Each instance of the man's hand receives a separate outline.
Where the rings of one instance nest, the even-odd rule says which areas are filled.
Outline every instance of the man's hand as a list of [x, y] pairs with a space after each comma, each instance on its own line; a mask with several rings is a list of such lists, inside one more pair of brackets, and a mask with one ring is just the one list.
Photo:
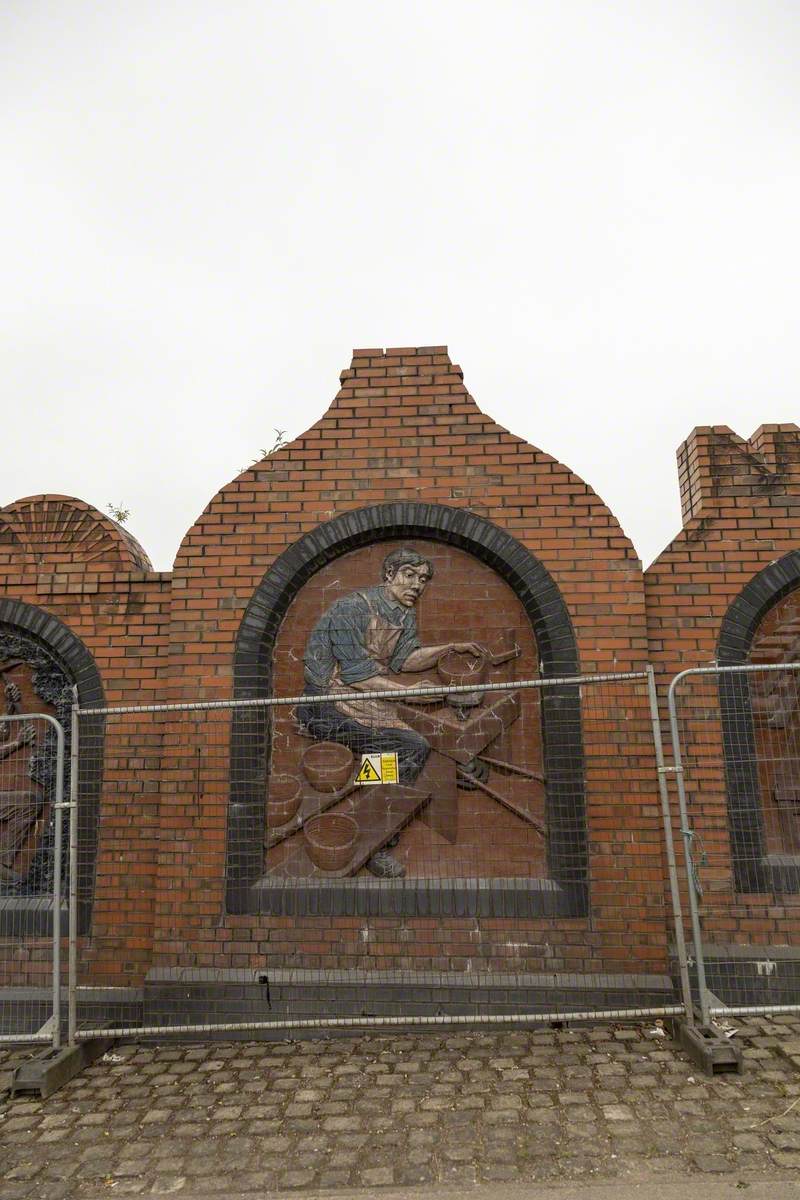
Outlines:
[[478, 642], [461, 642], [422, 647], [411, 652], [402, 667], [402, 671], [420, 671], [435, 667], [443, 654], [454, 652], [470, 654], [477, 659], [483, 659], [488, 658], [488, 653]]
[[472, 642], [466, 643], [452, 643], [447, 649], [460, 653], [470, 654], [476, 657], [484, 657], [487, 652], [479, 643]]

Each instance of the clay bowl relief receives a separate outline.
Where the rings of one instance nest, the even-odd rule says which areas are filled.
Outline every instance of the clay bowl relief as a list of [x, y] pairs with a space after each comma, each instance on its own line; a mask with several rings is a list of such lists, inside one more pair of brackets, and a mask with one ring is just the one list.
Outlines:
[[269, 825], [277, 827], [283, 825], [293, 818], [299, 809], [303, 796], [303, 781], [296, 776], [289, 774], [278, 774], [272, 776], [270, 780], [269, 795], [267, 810]]
[[352, 858], [359, 833], [358, 823], [350, 816], [340, 813], [323, 813], [307, 820], [303, 828], [307, 855], [317, 867], [326, 871], [337, 871], [346, 867]]
[[439, 658], [437, 662], [437, 671], [442, 683], [448, 686], [470, 686], [483, 684], [486, 680], [489, 663], [489, 655], [485, 651], [478, 654], [448, 649]]
[[312, 744], [305, 749], [302, 756], [302, 765], [305, 776], [315, 790], [327, 793], [337, 792], [351, 780], [353, 773], [353, 755], [349, 748], [339, 743], [323, 741]]

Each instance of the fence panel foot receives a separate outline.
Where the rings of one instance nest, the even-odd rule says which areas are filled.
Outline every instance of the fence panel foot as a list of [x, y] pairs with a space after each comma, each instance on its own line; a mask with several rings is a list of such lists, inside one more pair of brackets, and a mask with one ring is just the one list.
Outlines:
[[741, 1049], [712, 1024], [706, 1025], [691, 1025], [683, 1020], [678, 1020], [673, 1023], [673, 1036], [695, 1064], [706, 1074], [710, 1076], [725, 1074], [743, 1074], [743, 1058]]
[[21, 1094], [34, 1094], [45, 1099], [89, 1066], [114, 1045], [115, 1038], [95, 1038], [75, 1045], [63, 1047], [57, 1050], [50, 1048], [41, 1051], [19, 1066], [14, 1072], [10, 1089], [11, 1097]]

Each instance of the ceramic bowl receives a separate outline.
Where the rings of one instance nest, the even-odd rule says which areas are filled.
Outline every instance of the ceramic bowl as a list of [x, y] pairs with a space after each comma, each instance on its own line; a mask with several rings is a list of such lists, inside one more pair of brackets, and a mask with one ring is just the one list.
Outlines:
[[479, 655], [450, 649], [443, 652], [437, 662], [437, 671], [443, 683], [448, 686], [479, 685], [485, 682], [488, 665], [488, 657], [484, 652]]
[[302, 756], [302, 762], [304, 773], [315, 790], [322, 792], [334, 792], [345, 786], [352, 779], [353, 767], [353, 755], [350, 749], [338, 743], [330, 742], [317, 742], [307, 747]]
[[278, 827], [288, 822], [297, 812], [302, 800], [302, 781], [295, 776], [288, 774], [278, 774], [270, 777], [267, 805], [267, 826]]
[[324, 870], [333, 871], [345, 868], [352, 858], [359, 831], [358, 825], [352, 817], [338, 813], [325, 813], [308, 820], [304, 826], [304, 832], [307, 853], [316, 866]]

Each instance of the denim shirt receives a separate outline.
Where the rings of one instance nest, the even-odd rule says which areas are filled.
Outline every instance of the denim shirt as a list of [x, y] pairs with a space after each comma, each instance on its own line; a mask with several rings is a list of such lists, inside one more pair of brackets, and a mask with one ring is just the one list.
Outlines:
[[304, 673], [307, 692], [324, 692], [328, 687], [338, 664], [338, 678], [342, 683], [351, 685], [384, 672], [386, 668], [370, 656], [366, 644], [367, 629], [371, 619], [376, 615], [390, 626], [402, 629], [389, 664], [389, 671], [400, 671], [408, 656], [420, 646], [414, 610], [389, 600], [382, 585], [349, 594], [336, 601], [323, 615], [309, 636], [304, 656]]

